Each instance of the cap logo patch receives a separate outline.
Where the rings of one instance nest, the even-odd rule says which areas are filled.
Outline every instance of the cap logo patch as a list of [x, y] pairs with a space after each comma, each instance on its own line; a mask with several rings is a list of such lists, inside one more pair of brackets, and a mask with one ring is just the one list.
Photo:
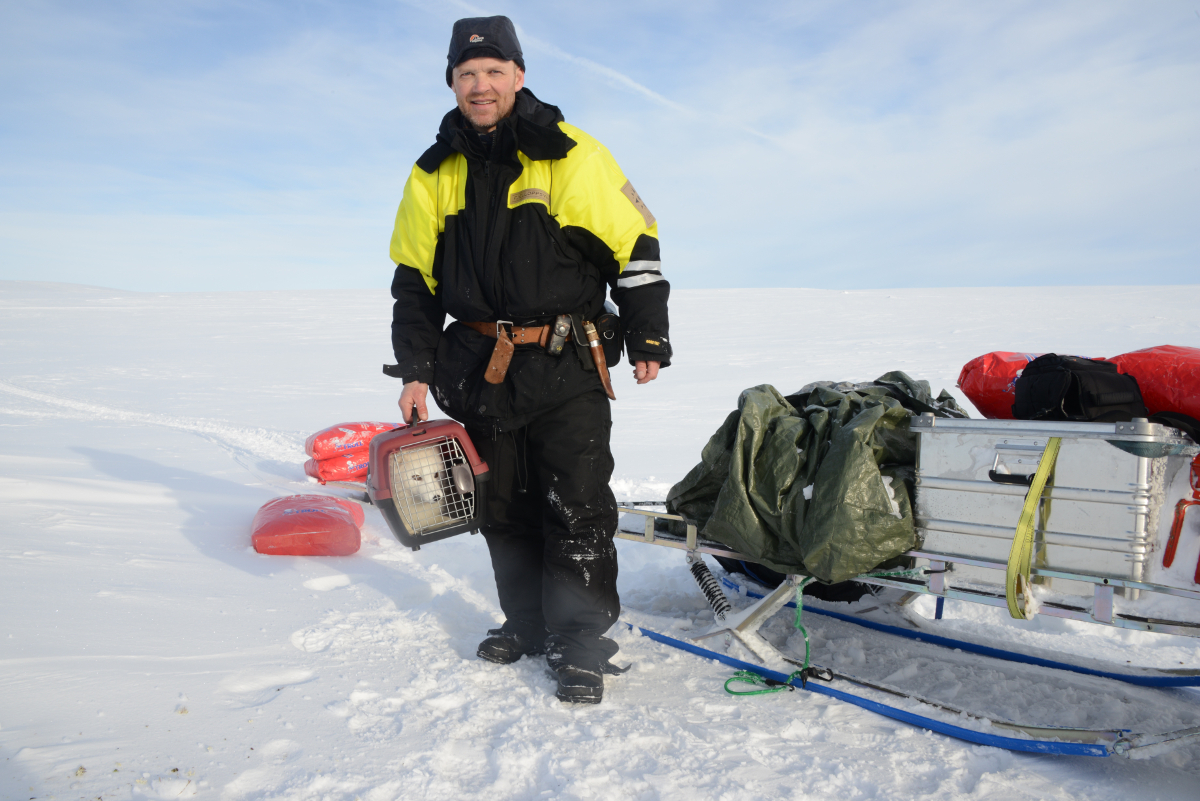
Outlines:
[[484, 37], [476, 34], [470, 36], [469, 42], [474, 43], [479, 43], [484, 41]]

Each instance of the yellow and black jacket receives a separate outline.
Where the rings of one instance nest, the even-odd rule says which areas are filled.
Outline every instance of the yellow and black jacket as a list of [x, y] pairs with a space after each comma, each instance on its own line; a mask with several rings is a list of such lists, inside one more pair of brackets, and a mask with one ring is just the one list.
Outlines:
[[656, 222], [606, 148], [593, 138], [563, 121], [560, 111], [523, 90], [518, 93], [514, 113], [483, 137], [465, 126], [457, 108], [445, 116], [435, 142], [416, 163], [404, 188], [389, 252], [397, 266], [393, 283], [392, 343], [398, 364], [394, 374], [431, 384], [440, 407], [461, 420], [516, 428], [532, 415], [599, 386], [598, 378], [571, 349], [555, 358], [534, 346], [519, 347], [503, 385], [488, 385], [481, 379], [495, 341], [457, 323], [443, 329], [446, 314], [461, 322], [508, 320], [517, 325], [543, 324], [564, 313], [577, 313], [590, 320], [602, 313], [607, 289], [620, 309], [629, 359], [670, 363], [667, 308], [669, 286], [661, 271]]

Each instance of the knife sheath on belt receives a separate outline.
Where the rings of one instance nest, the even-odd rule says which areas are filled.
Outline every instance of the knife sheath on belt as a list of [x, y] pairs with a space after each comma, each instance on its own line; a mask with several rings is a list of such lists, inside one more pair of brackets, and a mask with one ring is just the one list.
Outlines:
[[593, 323], [584, 321], [583, 326], [586, 334], [594, 364], [596, 368], [605, 391], [610, 400], [617, 400], [612, 387], [603, 347], [596, 329]]

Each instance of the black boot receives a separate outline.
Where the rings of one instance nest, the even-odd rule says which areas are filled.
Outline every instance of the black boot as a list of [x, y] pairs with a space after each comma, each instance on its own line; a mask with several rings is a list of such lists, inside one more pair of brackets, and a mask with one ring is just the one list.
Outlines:
[[600, 637], [593, 648], [585, 649], [574, 647], [558, 635], [551, 635], [546, 642], [547, 663], [558, 684], [555, 696], [563, 702], [597, 704], [602, 701], [604, 689], [603, 674], [618, 675], [627, 671], [630, 667], [620, 668], [610, 662], [610, 656], [616, 654], [617, 644], [606, 637]]
[[603, 699], [604, 684], [602, 674], [580, 666], [563, 663], [551, 664], [551, 671], [558, 683], [556, 697], [561, 701], [569, 703], [599, 704]]
[[485, 660], [500, 664], [510, 664], [518, 661], [521, 657], [541, 654], [545, 652], [544, 643], [532, 641], [516, 633], [502, 629], [494, 629], [488, 631], [489, 636], [480, 643], [476, 655]]

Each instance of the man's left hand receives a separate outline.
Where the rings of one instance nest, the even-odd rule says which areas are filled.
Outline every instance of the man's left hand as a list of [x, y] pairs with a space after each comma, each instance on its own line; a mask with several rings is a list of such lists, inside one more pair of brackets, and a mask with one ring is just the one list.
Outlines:
[[639, 385], [644, 384], [656, 379], [658, 375], [660, 364], [658, 361], [635, 361], [634, 376]]

